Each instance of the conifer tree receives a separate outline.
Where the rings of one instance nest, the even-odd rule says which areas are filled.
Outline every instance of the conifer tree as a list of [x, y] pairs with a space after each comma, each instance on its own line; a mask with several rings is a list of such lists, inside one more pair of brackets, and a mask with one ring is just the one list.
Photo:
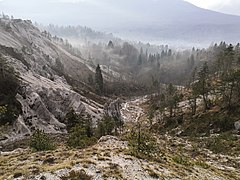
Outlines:
[[103, 79], [101, 69], [99, 65], [99, 63], [96, 69], [95, 77], [96, 89], [98, 93], [103, 93]]

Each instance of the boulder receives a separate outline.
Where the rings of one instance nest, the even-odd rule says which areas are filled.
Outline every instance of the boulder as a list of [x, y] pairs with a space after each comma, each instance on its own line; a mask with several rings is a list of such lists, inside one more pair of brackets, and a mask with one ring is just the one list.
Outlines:
[[240, 129], [240, 120], [234, 123], [234, 125], [236, 130], [239, 131]]
[[115, 117], [119, 119], [121, 119], [121, 105], [122, 103], [120, 99], [119, 98], [115, 100], [107, 103], [104, 106], [104, 113], [109, 116], [111, 117]]

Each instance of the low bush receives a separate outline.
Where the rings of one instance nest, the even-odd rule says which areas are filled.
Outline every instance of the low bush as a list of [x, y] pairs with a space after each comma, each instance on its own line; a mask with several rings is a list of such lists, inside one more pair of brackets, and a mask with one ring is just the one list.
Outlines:
[[240, 154], [240, 149], [239, 145], [240, 141], [239, 138], [238, 138], [232, 134], [230, 133], [232, 132], [226, 132], [228, 133], [223, 133], [218, 136], [214, 137], [210, 137], [206, 140], [205, 145], [205, 147], [209, 149], [215, 153], [229, 154], [233, 153], [234, 154]]
[[188, 158], [187, 157], [179, 156], [174, 156], [173, 159], [174, 162], [185, 166], [191, 166], [192, 164]]
[[96, 143], [97, 139], [93, 136], [88, 136], [88, 133], [86, 128], [79, 124], [78, 124], [70, 130], [70, 132], [68, 140], [68, 146], [75, 148], [85, 148], [92, 145]]
[[129, 143], [130, 150], [132, 155], [136, 156], [140, 158], [149, 157], [153, 157], [156, 152], [158, 152], [158, 148], [156, 143], [156, 139], [149, 133], [147, 131], [143, 131], [143, 129], [140, 133], [136, 131], [126, 136], [126, 139]]
[[40, 130], [36, 130], [31, 137], [30, 142], [30, 147], [35, 150], [38, 151], [42, 151], [53, 150], [55, 149], [55, 145], [54, 144], [50, 139], [47, 134]]
[[97, 129], [97, 135], [99, 138], [106, 135], [112, 135], [114, 134], [113, 130], [117, 128], [116, 125], [116, 123], [113, 118], [109, 116], [105, 116], [103, 119], [98, 122]]

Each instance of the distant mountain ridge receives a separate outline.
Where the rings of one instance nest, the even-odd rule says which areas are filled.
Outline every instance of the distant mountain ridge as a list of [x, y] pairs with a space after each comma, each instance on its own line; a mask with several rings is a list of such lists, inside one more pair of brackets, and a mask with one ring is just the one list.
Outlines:
[[[208, 45], [213, 42], [226, 41], [234, 43], [239, 42], [238, 38], [240, 34], [240, 16], [230, 15], [203, 9], [181, 0], [171, 0], [167, 1], [157, 0], [152, 0], [148, 1], [144, 0], [137, 1], [133, 0], [131, 4], [126, 2], [127, 6], [126, 9], [133, 12], [138, 15], [136, 20], [129, 18], [125, 20], [125, 25], [121, 25], [114, 27], [113, 26], [105, 29], [121, 36], [136, 40], [140, 39], [144, 41], [157, 42], [172, 44], [201, 44]], [[137, 3], [137, 7], [133, 5]], [[124, 4], [123, 0], [121, 4]], [[119, 7], [123, 7], [120, 4]]]
[[[26, 17], [43, 24], [67, 25], [78, 26], [78, 25], [90, 27], [95, 30], [114, 34], [122, 38], [153, 43], [167, 44], [179, 46], [180, 45], [192, 45], [207, 46], [213, 42], [228, 41], [226, 42], [236, 44], [240, 35], [240, 16], [230, 15], [200, 8], [189, 3], [183, 0], [109, 0], [103, 0], [99, 1], [95, 0], [79, 1], [50, 1], [44, 0], [36, 2], [34, 1], [26, 0], [27, 3], [24, 4], [24, 11], [27, 11], [31, 14]], [[14, 6], [13, 0], [6, 1], [0, 1], [0, 5], [3, 11]], [[23, 10], [20, 9], [16, 11], [24, 14]]]
[[[101, 0], [101, 6], [84, 3], [73, 4], [79, 8], [78, 16], [74, 17], [78, 23], [85, 23], [85, 25], [95, 28], [101, 31], [114, 33], [116, 35], [120, 37], [132, 40], [148, 42], [160, 44], [168, 44], [176, 46], [207, 46], [214, 42], [226, 41], [230, 43], [238, 43], [238, 37], [240, 37], [240, 16], [230, 15], [200, 8], [185, 1], [181, 0], [133, 0], [129, 1], [125, 0], [118, 1], [110, 0]], [[80, 10], [86, 6], [91, 7], [91, 12], [95, 12], [90, 15], [82, 14]]]

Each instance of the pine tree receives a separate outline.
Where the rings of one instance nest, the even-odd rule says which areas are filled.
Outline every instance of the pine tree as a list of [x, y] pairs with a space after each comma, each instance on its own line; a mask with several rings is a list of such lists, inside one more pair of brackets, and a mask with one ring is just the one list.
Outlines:
[[199, 92], [199, 94], [201, 94], [203, 98], [204, 104], [205, 108], [204, 106], [205, 111], [209, 108], [208, 105], [208, 94], [210, 90], [210, 85], [208, 81], [209, 71], [207, 62], [205, 62], [202, 67], [198, 73], [197, 85], [197, 89]]
[[108, 49], [109, 48], [113, 49], [114, 47], [114, 45], [112, 41], [109, 41], [108, 45]]
[[176, 91], [177, 91], [175, 87], [174, 87], [172, 83], [170, 83], [167, 88], [167, 98], [169, 109], [170, 117], [172, 117], [173, 113], [174, 103], [175, 105], [175, 99]]
[[98, 93], [103, 93], [103, 79], [101, 69], [99, 65], [99, 63], [96, 69], [95, 77], [96, 89]]

